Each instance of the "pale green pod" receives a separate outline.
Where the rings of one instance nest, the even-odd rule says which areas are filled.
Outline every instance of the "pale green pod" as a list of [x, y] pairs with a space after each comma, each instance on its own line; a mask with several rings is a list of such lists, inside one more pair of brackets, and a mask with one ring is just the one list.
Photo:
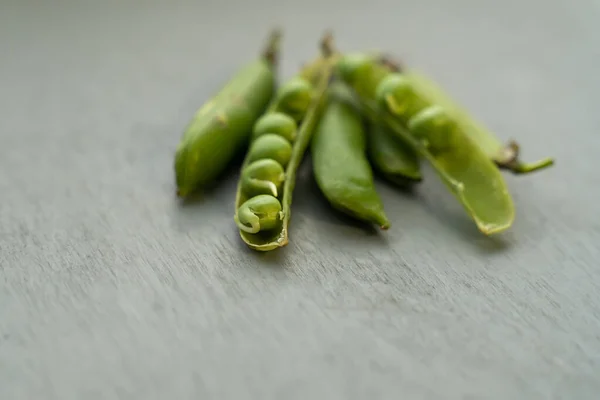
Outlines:
[[278, 197], [280, 193], [282, 185], [285, 179], [285, 173], [283, 167], [276, 161], [272, 159], [262, 159], [253, 162], [247, 165], [242, 172], [241, 180], [242, 190], [247, 197], [251, 197], [261, 194], [269, 194]]
[[292, 145], [283, 137], [273, 133], [267, 133], [257, 138], [250, 146], [247, 157], [248, 162], [252, 162], [263, 159], [272, 159], [276, 161], [285, 169], [291, 158], [292, 152]]
[[455, 145], [458, 134], [456, 130], [460, 129], [457, 123], [443, 107], [437, 105], [433, 105], [425, 109], [409, 120], [408, 124], [408, 128], [411, 134], [425, 145], [429, 151], [435, 153], [451, 149]]
[[275, 102], [277, 105], [277, 110], [286, 114], [295, 119], [295, 121], [301, 121], [304, 117], [313, 99], [313, 86], [309, 81], [299, 76], [296, 76], [280, 87], [276, 95]]
[[262, 231], [266, 231], [274, 229], [280, 225], [283, 218], [282, 209], [282, 205], [278, 199], [270, 195], [263, 194], [251, 198], [242, 204], [235, 213], [234, 220], [239, 229], [245, 232], [254, 234]]
[[268, 112], [257, 120], [253, 129], [253, 140], [264, 134], [270, 133], [279, 135], [287, 140], [291, 143], [295, 142], [297, 130], [297, 124], [293, 118], [281, 112]]
[[390, 73], [377, 85], [376, 94], [376, 99], [380, 106], [392, 113], [405, 123], [414, 116], [429, 105], [425, 100], [420, 97], [413, 87], [411, 81], [403, 75], [399, 73]]

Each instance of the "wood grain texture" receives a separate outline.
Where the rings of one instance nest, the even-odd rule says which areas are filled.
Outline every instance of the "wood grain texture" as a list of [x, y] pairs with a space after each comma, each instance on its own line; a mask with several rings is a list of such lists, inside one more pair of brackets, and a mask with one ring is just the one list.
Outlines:
[[[579, 0], [576, 8], [563, 1], [478, 0], [399, 2], [390, 1], [304, 1], [293, 6], [273, 1], [72, 1], [0, 0], [0, 399], [325, 399], [329, 400], [376, 399], [596, 399], [600, 386], [600, 233], [598, 155], [600, 148], [600, 81], [595, 78], [600, 60], [597, 46], [599, 9], [595, 1]], [[514, 229], [496, 239], [483, 239], [430, 169], [414, 195], [404, 195], [384, 184], [378, 185], [393, 226], [387, 233], [371, 232], [336, 215], [322, 200], [305, 162], [296, 189], [289, 246], [278, 253], [258, 255], [245, 249], [232, 222], [236, 171], [201, 201], [183, 206], [175, 199], [172, 164], [176, 144], [192, 113], [242, 63], [255, 55], [271, 23], [285, 26], [283, 76], [289, 76], [316, 52], [318, 38], [326, 28], [333, 28], [343, 49], [381, 48], [393, 51], [440, 82], [504, 139], [519, 138], [527, 160], [554, 154], [558, 163], [553, 169], [526, 177], [506, 176], [518, 210]]]

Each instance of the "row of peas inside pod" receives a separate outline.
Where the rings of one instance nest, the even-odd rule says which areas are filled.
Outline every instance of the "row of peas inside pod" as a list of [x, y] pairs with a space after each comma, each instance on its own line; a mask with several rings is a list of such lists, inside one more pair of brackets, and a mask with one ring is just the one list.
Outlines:
[[175, 171], [178, 196], [186, 197], [215, 181], [232, 162], [236, 153], [245, 152], [235, 199], [234, 221], [245, 244], [254, 250], [269, 251], [287, 245], [296, 173], [307, 150], [311, 151], [313, 176], [320, 190], [331, 206], [357, 219], [388, 229], [391, 224], [374, 184], [374, 171], [396, 186], [408, 187], [422, 182], [421, 163], [428, 162], [484, 235], [492, 235], [508, 229], [514, 221], [514, 204], [501, 170], [525, 175], [553, 165], [551, 157], [532, 163], [523, 163], [519, 157], [519, 147], [514, 140], [505, 145], [495, 135], [476, 120], [428, 77], [414, 70], [402, 67], [385, 55], [369, 51], [344, 53], [335, 48], [331, 32], [326, 32], [320, 43], [320, 54], [291, 78], [279, 83], [277, 77], [282, 32], [274, 29], [259, 57], [243, 66], [229, 82], [199, 109], [183, 134], [175, 155]]

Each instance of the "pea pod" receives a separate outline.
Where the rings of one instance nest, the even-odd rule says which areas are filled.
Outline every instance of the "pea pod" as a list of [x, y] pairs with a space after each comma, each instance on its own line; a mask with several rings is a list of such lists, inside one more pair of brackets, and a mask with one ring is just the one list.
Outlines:
[[369, 159], [374, 169], [382, 175], [388, 181], [402, 187], [407, 187], [415, 183], [422, 181], [422, 175], [420, 169], [420, 160], [417, 154], [403, 138], [397, 137], [386, 125], [379, 123], [373, 123], [368, 133], [368, 153]]
[[[420, 168], [420, 158], [413, 148], [404, 141], [396, 137], [388, 128], [381, 124], [371, 124], [367, 137], [367, 147], [368, 157], [375, 170], [387, 180], [401, 187], [407, 187], [422, 180]], [[360, 64], [363, 60], [380, 59], [381, 62], [370, 64], [366, 62], [367, 69], [360, 79], [354, 82], [359, 91], [368, 95], [369, 90], [373, 91], [379, 81], [391, 71], [397, 71], [401, 68], [387, 57], [379, 54], [368, 55], [360, 53], [345, 55], [346, 62], [351, 61]], [[302, 74], [309, 79], [317, 79], [325, 57], [323, 55], [303, 67]], [[341, 93], [338, 89], [336, 96], [339, 100], [342, 96], [346, 102], [357, 108], [361, 107], [355, 100], [351, 94]], [[335, 53], [330, 38], [326, 38], [321, 44], [322, 53]], [[371, 95], [375, 95], [374, 91]]]
[[[300, 77], [294, 77], [279, 88], [274, 100], [265, 114], [255, 122], [253, 139], [242, 166], [241, 177], [236, 196], [236, 209], [234, 220], [239, 229], [242, 240], [252, 249], [259, 251], [269, 251], [288, 245], [288, 227], [290, 222], [292, 197], [296, 178], [296, 172], [303, 158], [315, 127], [321, 114], [332, 67], [327, 65], [326, 72], [316, 87], [306, 80], [302, 81]], [[280, 143], [276, 146], [269, 142], [260, 143], [266, 137], [273, 139], [273, 134], [288, 141], [291, 147], [290, 159]], [[254, 167], [257, 163], [270, 164], [259, 168]], [[264, 158], [257, 160], [255, 156], [258, 152]], [[256, 170], [248, 172], [252, 168], [260, 169], [260, 175]], [[258, 177], [261, 184], [251, 180]], [[269, 187], [271, 192], [261, 190]]]
[[[375, 78], [373, 73], [378, 60], [366, 58], [355, 57], [349, 60], [341, 59], [337, 69], [337, 74], [357, 92], [364, 110], [373, 123], [383, 123], [397, 136], [409, 144], [424, 158], [429, 161], [445, 184], [459, 200], [467, 212], [471, 216], [482, 233], [489, 235], [503, 231], [510, 227], [514, 219], [514, 205], [503, 178], [495, 164], [467, 134], [452, 112], [434, 103], [420, 107], [409, 107], [411, 113], [407, 115], [392, 107], [383, 105], [387, 94], [381, 85], [390, 79], [391, 72]], [[409, 87], [410, 91], [414, 92], [414, 88]]]
[[416, 71], [409, 70], [403, 73], [406, 78], [416, 90], [422, 98], [428, 102], [441, 105], [452, 113], [457, 122], [461, 125], [464, 132], [470, 137], [473, 142], [479, 146], [486, 155], [494, 161], [499, 168], [508, 170], [516, 174], [524, 174], [529, 173], [552, 166], [555, 161], [549, 157], [530, 163], [524, 163], [519, 158], [519, 146], [514, 140], [505, 145], [490, 131], [477, 121], [459, 105], [452, 99], [436, 84], [426, 76]]
[[184, 132], [176, 150], [174, 166], [178, 196], [185, 197], [193, 191], [210, 183], [229, 165], [235, 155], [247, 141], [255, 121], [265, 110], [274, 94], [276, 77], [275, 69], [278, 56], [278, 47], [281, 34], [276, 30], [271, 33], [264, 53], [256, 60], [245, 65], [232, 77], [228, 83], [198, 110]]
[[311, 152], [314, 177], [322, 193], [333, 207], [353, 217], [363, 221], [377, 224], [383, 229], [390, 228], [390, 222], [385, 214], [382, 202], [375, 189], [372, 171], [366, 155], [367, 140], [364, 125], [360, 114], [350, 104], [336, 97], [336, 90], [341, 91], [340, 82], [331, 86], [328, 95], [328, 101], [311, 143]]

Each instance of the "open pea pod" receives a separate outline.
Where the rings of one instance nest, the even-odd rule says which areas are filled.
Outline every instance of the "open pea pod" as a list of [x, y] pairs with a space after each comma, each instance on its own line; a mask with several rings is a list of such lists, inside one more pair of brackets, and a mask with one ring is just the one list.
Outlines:
[[338, 63], [336, 70], [338, 76], [354, 89], [363, 107], [364, 112], [373, 123], [383, 123], [392, 132], [407, 143], [434, 167], [438, 175], [454, 195], [456, 196], [482, 233], [489, 235], [509, 229], [514, 220], [514, 205], [503, 177], [498, 169], [488, 156], [464, 131], [452, 112], [436, 104], [429, 104], [426, 99], [410, 97], [416, 94], [410, 91], [402, 93], [396, 108], [388, 106], [383, 100], [387, 98], [383, 92], [384, 86], [399, 74], [376, 74], [378, 61], [371, 57], [354, 54], [341, 59]]
[[458, 123], [462, 126], [464, 131], [479, 148], [490, 158], [494, 161], [499, 168], [505, 169], [517, 174], [522, 174], [529, 173], [552, 166], [554, 162], [553, 158], [548, 157], [531, 163], [524, 163], [519, 158], [519, 146], [514, 140], [505, 145], [488, 129], [475, 119], [468, 113], [439, 86], [426, 76], [418, 71], [411, 70], [407, 70], [402, 73], [410, 81], [412, 85], [429, 103], [441, 105], [451, 112]]
[[316, 85], [300, 76], [296, 76], [281, 86], [267, 111], [254, 125], [252, 140], [242, 166], [235, 204], [236, 210], [234, 218], [242, 239], [250, 248], [259, 251], [270, 251], [288, 245], [288, 228], [291, 217], [291, 205], [297, 170], [303, 158], [324, 107], [326, 93], [333, 65], [325, 64], [323, 73]]

